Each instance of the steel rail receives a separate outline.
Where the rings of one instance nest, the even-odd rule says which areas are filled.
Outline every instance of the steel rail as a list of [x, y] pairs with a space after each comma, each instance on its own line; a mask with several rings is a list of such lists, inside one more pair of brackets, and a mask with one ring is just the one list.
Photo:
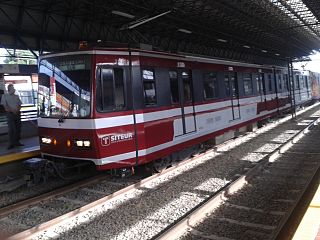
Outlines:
[[[257, 172], [261, 171], [266, 165], [275, 160], [278, 156], [286, 151], [294, 144], [300, 140], [303, 136], [309, 132], [311, 127], [318, 124], [320, 117], [311, 123], [305, 128], [296, 134], [289, 140], [285, 143], [280, 146], [264, 158], [258, 164], [243, 175], [238, 178], [210, 197], [204, 202], [195, 207], [184, 216], [179, 219], [174, 223], [165, 229], [153, 238], [157, 240], [176, 239], [181, 236], [189, 230], [197, 223], [206, 218], [208, 214], [214, 211], [214, 209], [221, 205], [227, 198], [228, 195], [239, 190], [246, 185], [248, 181], [255, 176]], [[300, 200], [303, 194], [301, 194], [297, 201], [286, 216], [281, 222], [278, 226], [279, 226], [271, 239], [274, 239], [278, 234], [287, 221], [289, 217], [292, 213], [296, 205]], [[317, 170], [312, 174], [315, 175]]]
[[51, 191], [40, 195], [38, 196], [32, 197], [4, 207], [0, 208], [0, 219], [16, 211], [25, 209], [29, 207], [30, 206], [35, 205], [41, 202], [50, 200], [51, 199], [64, 194], [78, 189], [97, 182], [104, 180], [106, 177], [105, 173], [104, 175], [100, 174], [99, 175], [92, 177], [88, 179], [84, 179], [66, 186]]
[[[142, 180], [141, 181], [126, 187], [118, 191], [70, 212], [48, 221], [26, 230], [9, 237], [8, 240], [24, 240], [31, 239], [36, 236], [44, 232], [57, 227], [65, 225], [66, 223], [79, 218], [90, 212], [95, 210], [111, 201], [118, 199], [126, 195], [135, 190], [140, 188], [158, 178], [162, 176], [168, 175], [172, 172], [192, 163], [200, 159], [206, 155], [211, 153], [215, 154], [217, 152], [222, 148], [230, 148], [238, 145], [244, 141], [241, 136], [239, 138], [229, 141], [223, 143], [219, 145], [214, 148], [182, 162], [172, 167], [167, 169], [160, 173], [153, 175]], [[238, 182], [237, 184], [232, 184], [232, 186], [229, 185], [228, 191], [223, 191], [223, 194], [220, 194], [222, 200], [225, 193], [229, 194], [237, 190], [242, 183]], [[291, 119], [291, 115], [281, 119], [276, 122], [261, 128], [262, 130], [271, 128], [276, 125], [283, 123]], [[320, 104], [315, 104], [299, 112], [301, 114], [319, 105]], [[255, 132], [253, 132], [246, 135], [243, 137], [254, 136], [260, 131], [259, 129]], [[240, 177], [241, 182], [246, 181], [246, 177]], [[257, 165], [252, 169], [260, 169], [259, 165]]]

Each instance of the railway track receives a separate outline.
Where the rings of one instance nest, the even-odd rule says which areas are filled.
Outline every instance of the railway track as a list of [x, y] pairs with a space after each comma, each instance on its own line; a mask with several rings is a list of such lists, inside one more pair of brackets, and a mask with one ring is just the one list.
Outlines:
[[[99, 236], [89, 236], [93, 237], [103, 237], [109, 239], [136, 239], [136, 233], [129, 237], [131, 231], [125, 233], [122, 229], [132, 227], [134, 231], [144, 224], [144, 216], [139, 216], [141, 210], [145, 214], [158, 213], [161, 204], [167, 203], [171, 206], [181, 204], [172, 199], [178, 194], [176, 188], [183, 190], [187, 187], [193, 187], [201, 181], [194, 178], [200, 174], [210, 174], [210, 167], [217, 167], [217, 171], [209, 177], [209, 192], [217, 192], [228, 184], [235, 176], [256, 166], [259, 160], [238, 162], [230, 160], [230, 155], [239, 157], [239, 152], [245, 151], [239, 144], [244, 143], [253, 148], [252, 142], [259, 146], [258, 142], [254, 137], [265, 134], [269, 130], [276, 127], [276, 124], [271, 124], [248, 135], [223, 144], [214, 150], [212, 150], [181, 163], [174, 167], [166, 170], [162, 173], [149, 177], [131, 185], [127, 184], [113, 184], [109, 182], [100, 182], [93, 188], [86, 187], [72, 193], [62, 194], [55, 200], [47, 202], [46, 198], [35, 206], [31, 207], [25, 211], [18, 211], [11, 214], [5, 214], [5, 218], [0, 219], [0, 226], [15, 226], [15, 230], [7, 233], [12, 236], [8, 239], [47, 239], [58, 236], [63, 239], [80, 239], [81, 235], [89, 233], [92, 226], [89, 221], [95, 218], [99, 222], [110, 219], [106, 226], [101, 223], [101, 229], [108, 229], [108, 236], [101, 236], [102, 232], [92, 231]], [[199, 197], [191, 194], [194, 199], [194, 203], [186, 196], [180, 197], [183, 201], [187, 201], [192, 204], [178, 212], [178, 216], [174, 216], [162, 226], [152, 230], [153, 234], [147, 234], [139, 239], [149, 239], [182, 216], [208, 197], [208, 192]], [[226, 160], [231, 163], [228, 170], [221, 169], [222, 159]], [[294, 133], [303, 127], [290, 121], [289, 125], [295, 126]], [[275, 133], [269, 132], [266, 137], [270, 138], [279, 134], [277, 129]], [[78, 225], [85, 224], [86, 233], [78, 233], [84, 228]], [[151, 202], [158, 201], [154, 206], [149, 206], [144, 202]], [[293, 132], [284, 134], [288, 138], [292, 138]], [[317, 110], [310, 110], [305, 115], [309, 115]], [[289, 119], [282, 119], [278, 123], [284, 122]], [[216, 161], [210, 161], [215, 155]], [[157, 220], [162, 221], [163, 215]], [[97, 199], [101, 194], [105, 196]], [[227, 151], [236, 151], [231, 154]], [[106, 190], [110, 185], [112, 189]], [[199, 187], [198, 191], [204, 191]], [[182, 187], [177, 185], [183, 183]]]
[[[315, 136], [319, 136], [320, 128], [318, 125], [320, 118], [310, 124], [285, 143], [275, 150], [255, 167], [208, 199], [202, 204], [196, 207], [189, 213], [163, 231], [154, 238], [158, 240], [171, 239], [179, 239], [183, 240], [198, 239], [276, 239], [286, 224], [309, 187], [311, 182], [320, 175], [320, 151], [313, 146], [320, 143], [320, 141], [314, 142]], [[308, 134], [305, 138], [301, 138]]]

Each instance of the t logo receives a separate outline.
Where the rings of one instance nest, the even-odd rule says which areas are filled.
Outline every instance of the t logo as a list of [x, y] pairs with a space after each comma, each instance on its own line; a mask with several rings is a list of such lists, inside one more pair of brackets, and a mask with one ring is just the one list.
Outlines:
[[101, 138], [101, 142], [102, 146], [109, 146], [111, 142], [110, 137], [110, 135], [106, 135], [108, 136], [105, 136]]

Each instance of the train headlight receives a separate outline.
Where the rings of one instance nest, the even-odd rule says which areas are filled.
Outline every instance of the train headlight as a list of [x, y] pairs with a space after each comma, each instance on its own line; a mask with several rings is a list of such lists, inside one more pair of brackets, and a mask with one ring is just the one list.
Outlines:
[[85, 140], [84, 142], [83, 140], [83, 146], [86, 147], [90, 147], [91, 145], [90, 141], [89, 140]]
[[51, 144], [52, 140], [51, 138], [43, 137], [41, 137], [41, 143], [46, 144]]
[[76, 142], [76, 146], [79, 147], [83, 147], [83, 141], [81, 140], [77, 140]]
[[91, 147], [91, 143], [90, 140], [75, 140], [75, 143], [76, 147], [83, 148], [87, 148]]

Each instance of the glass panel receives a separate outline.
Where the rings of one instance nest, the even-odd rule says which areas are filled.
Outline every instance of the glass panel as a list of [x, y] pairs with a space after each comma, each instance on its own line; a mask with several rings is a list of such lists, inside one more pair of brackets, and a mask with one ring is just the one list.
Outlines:
[[272, 75], [270, 74], [268, 74], [268, 89], [270, 93], [272, 90]]
[[142, 73], [143, 80], [144, 94], [144, 99], [145, 105], [155, 105], [157, 101], [156, 100], [156, 86], [154, 76], [154, 71], [152, 70], [143, 70]]
[[308, 90], [308, 78], [309, 77], [305, 76], [305, 86]]
[[217, 98], [218, 96], [218, 89], [217, 74], [215, 73], [206, 73], [204, 77], [204, 99], [210, 99]]
[[300, 86], [299, 75], [296, 75], [296, 80], [295, 89], [300, 89]]
[[282, 88], [282, 83], [283, 79], [282, 81], [282, 75], [279, 75], [278, 78], [278, 82], [279, 90], [283, 89]]
[[18, 93], [20, 97], [20, 99], [23, 105], [25, 104], [28, 105], [32, 104], [33, 106], [34, 102], [33, 93], [30, 89], [30, 91], [23, 91], [19, 90]]
[[224, 81], [225, 84], [226, 96], [230, 96], [231, 92], [230, 94], [230, 85], [229, 78], [229, 74], [225, 74]]
[[155, 83], [150, 81], [145, 81], [144, 84], [144, 100], [146, 105], [152, 105], [156, 104], [156, 98]]
[[174, 103], [179, 103], [179, 86], [178, 82], [177, 73], [176, 71], [169, 71], [170, 84], [171, 94], [171, 102]]
[[245, 95], [249, 95], [253, 93], [252, 75], [250, 74], [244, 74], [243, 78], [244, 86], [244, 93]]
[[189, 76], [187, 72], [182, 72], [183, 84], [184, 88], [183, 86], [184, 96], [184, 102], [191, 102], [192, 100], [192, 91], [191, 78], [190, 80]]
[[123, 70], [121, 69], [114, 69], [115, 87], [115, 106], [116, 110], [120, 110], [124, 108], [125, 106], [125, 98], [124, 85]]
[[[101, 74], [102, 94], [102, 109], [100, 110], [108, 110], [113, 109], [114, 105], [114, 97], [113, 80], [114, 82], [113, 75], [113, 70], [111, 69], [100, 69], [102, 70]], [[98, 91], [100, 90], [98, 89], [97, 89]]]
[[69, 118], [88, 117], [90, 113], [90, 108], [91, 96], [90, 92], [91, 78], [91, 57], [86, 55], [79, 55], [75, 56], [68, 56], [54, 57], [41, 60], [39, 64], [39, 75], [38, 108], [40, 117], [62, 117]]
[[230, 74], [230, 83], [232, 91], [233, 97], [238, 97], [238, 84], [235, 77], [235, 74]]

